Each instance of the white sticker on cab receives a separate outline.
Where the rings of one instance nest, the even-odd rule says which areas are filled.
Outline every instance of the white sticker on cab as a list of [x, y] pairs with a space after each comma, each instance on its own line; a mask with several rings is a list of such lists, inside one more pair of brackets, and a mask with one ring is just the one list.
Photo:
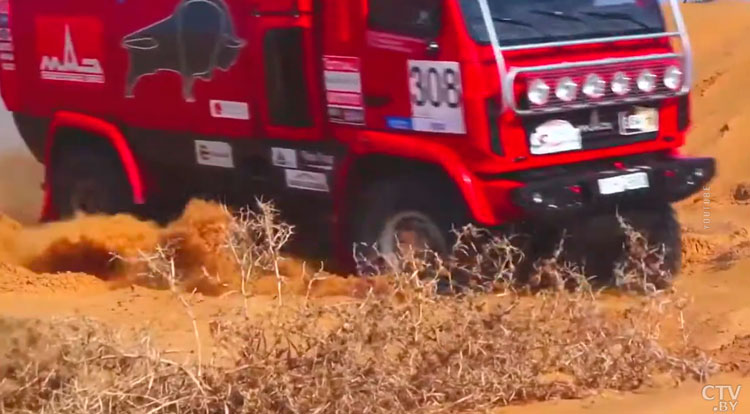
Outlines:
[[272, 147], [272, 162], [274, 166], [283, 168], [287, 168], [296, 169], [298, 164], [297, 161], [297, 151], [292, 149]]
[[242, 120], [249, 120], [250, 116], [249, 105], [244, 102], [213, 100], [209, 101], [211, 116], [215, 118], [220, 118]]
[[542, 155], [583, 149], [582, 148], [582, 136], [580, 130], [567, 121], [561, 120], [550, 120], [538, 126], [534, 132], [530, 135], [530, 152], [534, 155]]
[[322, 173], [285, 169], [286, 183], [289, 188], [301, 189], [319, 192], [330, 192], [326, 175]]
[[233, 154], [231, 145], [225, 142], [215, 141], [208, 141], [196, 140], [195, 144], [197, 163], [202, 165], [226, 168], [234, 168]]

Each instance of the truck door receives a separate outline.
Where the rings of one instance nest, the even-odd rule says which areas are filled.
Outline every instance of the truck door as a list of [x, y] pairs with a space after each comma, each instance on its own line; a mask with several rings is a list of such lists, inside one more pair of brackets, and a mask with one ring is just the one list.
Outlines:
[[265, 5], [258, 5], [252, 14], [256, 59], [256, 88], [261, 91], [260, 110], [262, 136], [273, 138], [308, 141], [322, 138], [324, 117], [320, 73], [320, 46], [319, 26], [315, 23], [320, 17], [314, 1], [285, 1], [277, 3], [267, 1]]
[[367, 124], [372, 128], [450, 134], [462, 134], [466, 133], [461, 96], [461, 73], [456, 50], [442, 41], [446, 31], [442, 29], [445, 17], [443, 0], [368, 0], [367, 28], [363, 58], [363, 87]]

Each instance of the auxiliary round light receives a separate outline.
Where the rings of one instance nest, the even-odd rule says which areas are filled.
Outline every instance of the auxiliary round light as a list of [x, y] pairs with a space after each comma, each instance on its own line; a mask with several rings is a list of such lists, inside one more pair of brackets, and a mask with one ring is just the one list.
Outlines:
[[605, 93], [606, 83], [602, 78], [602, 77], [596, 74], [591, 74], [586, 77], [583, 87], [583, 93], [587, 96], [591, 98], [599, 98], [603, 97]]
[[679, 89], [682, 85], [683, 79], [683, 74], [682, 70], [678, 67], [673, 65], [674, 66], [670, 66], [665, 70], [663, 82], [665, 86], [671, 90], [675, 91]]
[[570, 102], [576, 99], [578, 92], [578, 85], [571, 77], [565, 77], [560, 79], [557, 85], [555, 94], [559, 100], [566, 102]]
[[650, 69], [644, 69], [639, 75], [637, 79], [637, 85], [640, 90], [648, 93], [653, 92], [656, 88], [656, 76]]
[[624, 72], [617, 72], [613, 77], [611, 84], [611, 88], [612, 92], [616, 95], [621, 96], [625, 95], [629, 93], [631, 89], [631, 80], [629, 76]]
[[544, 105], [548, 102], [550, 93], [550, 87], [543, 79], [537, 79], [530, 82], [528, 89], [527, 95], [530, 102], [535, 105], [539, 106]]

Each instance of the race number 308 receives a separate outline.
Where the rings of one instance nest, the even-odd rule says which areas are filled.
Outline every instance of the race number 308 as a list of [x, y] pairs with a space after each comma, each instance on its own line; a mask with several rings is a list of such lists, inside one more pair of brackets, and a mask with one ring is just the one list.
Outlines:
[[461, 96], [459, 79], [456, 70], [450, 67], [442, 68], [437, 68], [433, 66], [425, 67], [415, 65], [410, 68], [412, 102], [418, 106], [431, 105], [436, 108], [446, 105], [451, 108], [458, 108]]
[[465, 133], [465, 128], [462, 105], [462, 90], [460, 66], [458, 62], [410, 60], [408, 64], [409, 86], [411, 98], [412, 113], [415, 129], [434, 132], [453, 133]]

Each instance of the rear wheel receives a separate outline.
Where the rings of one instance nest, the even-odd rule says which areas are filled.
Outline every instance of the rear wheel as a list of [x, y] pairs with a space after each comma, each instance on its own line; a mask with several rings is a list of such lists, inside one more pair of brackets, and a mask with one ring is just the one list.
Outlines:
[[79, 212], [89, 214], [103, 213], [108, 214], [131, 211], [133, 206], [130, 187], [120, 162], [114, 153], [106, 147], [96, 146], [91, 148], [75, 146], [62, 149], [58, 155], [52, 173], [52, 184], [53, 202], [61, 218], [69, 218]]

